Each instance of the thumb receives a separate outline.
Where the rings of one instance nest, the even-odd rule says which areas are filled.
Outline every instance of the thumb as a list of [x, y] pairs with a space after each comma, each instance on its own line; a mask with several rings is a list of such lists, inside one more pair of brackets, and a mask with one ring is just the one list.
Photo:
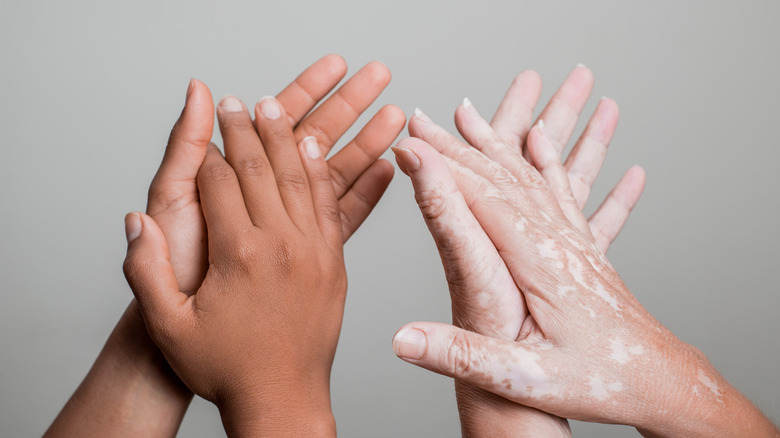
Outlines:
[[210, 90], [205, 84], [195, 79], [191, 79], [184, 108], [179, 118], [172, 129], [161, 164], [150, 187], [149, 200], [149, 211], [161, 208], [158, 204], [171, 201], [165, 197], [170, 195], [171, 187], [184, 181], [194, 184], [200, 167], [205, 157], [208, 146], [213, 134], [214, 116], [214, 105]]
[[127, 254], [123, 266], [125, 276], [140, 305], [147, 327], [151, 334], [171, 327], [171, 321], [176, 321], [176, 315], [187, 300], [188, 296], [179, 290], [170, 257], [167, 241], [161, 229], [151, 217], [142, 213], [134, 212], [126, 215], [125, 224], [128, 246]]
[[552, 351], [548, 345], [538, 347], [521, 342], [507, 341], [481, 335], [446, 324], [427, 322], [416, 322], [405, 325], [395, 335], [393, 341], [394, 352], [403, 360], [441, 374], [458, 379], [518, 403], [533, 405], [535, 399], [548, 395], [555, 395], [559, 390], [547, 368], [554, 369], [550, 363]]

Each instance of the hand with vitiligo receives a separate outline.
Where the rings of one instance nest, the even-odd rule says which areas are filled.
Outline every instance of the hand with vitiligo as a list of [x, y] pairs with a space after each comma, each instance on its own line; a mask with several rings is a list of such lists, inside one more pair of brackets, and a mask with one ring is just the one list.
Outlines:
[[[459, 327], [438, 323], [415, 322], [402, 327], [393, 339], [394, 352], [406, 361], [449, 376], [509, 400], [562, 418], [631, 425], [647, 436], [774, 436], [776, 428], [717, 372], [697, 349], [679, 340], [648, 313], [634, 297], [603, 254], [610, 239], [598, 238], [602, 228], [593, 228], [581, 213], [580, 199], [572, 189], [565, 167], [561, 165], [556, 136], [543, 118], [532, 127], [527, 137], [527, 158], [482, 118], [468, 99], [456, 111], [456, 126], [467, 142], [457, 140], [420, 113], [409, 122], [413, 138], [403, 140], [394, 148], [400, 169], [412, 178], [416, 198], [444, 260], [453, 298], [463, 301], [453, 308], [453, 320]], [[641, 170], [632, 168], [623, 179], [629, 179], [642, 178]], [[467, 292], [453, 288], [453, 283], [479, 285]]]

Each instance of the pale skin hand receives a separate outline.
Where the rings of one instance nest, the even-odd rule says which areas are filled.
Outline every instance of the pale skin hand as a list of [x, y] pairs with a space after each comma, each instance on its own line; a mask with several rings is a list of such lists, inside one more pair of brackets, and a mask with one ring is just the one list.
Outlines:
[[[193, 394], [173, 372], [148, 335], [136, 301], [134, 299], [114, 330], [90, 372], [47, 431], [48, 436], [120, 435], [127, 436], [175, 436]], [[162, 164], [150, 188], [147, 212], [159, 225], [167, 239], [180, 290], [193, 293], [203, 280], [207, 264], [205, 225], [198, 194], [196, 176], [205, 156], [213, 131], [214, 107], [208, 87], [194, 79], [188, 90], [185, 108], [171, 135]], [[337, 85], [347, 72], [344, 60], [335, 55], [329, 55], [314, 63], [276, 97], [285, 108], [298, 140], [310, 135], [316, 137], [325, 154], [389, 83], [390, 75], [386, 68], [378, 63], [367, 64], [312, 113], [311, 109]], [[403, 127], [405, 118], [400, 108], [389, 105], [382, 108], [367, 124], [358, 135], [328, 161], [339, 203], [344, 242], [350, 237], [376, 204], [392, 178], [392, 164], [378, 158], [389, 146]]]
[[399, 330], [394, 339], [394, 349], [403, 360], [464, 381], [511, 400], [564, 418], [633, 425], [645, 436], [777, 436], [777, 429], [748, 401], [724, 380], [697, 349], [678, 340], [641, 306], [603, 255], [583, 218], [564, 205], [566, 199], [574, 199], [559, 163], [559, 151], [540, 123], [528, 133], [528, 152], [541, 174], [515, 153], [471, 105], [460, 106], [455, 116], [458, 129], [474, 149], [464, 144], [458, 149], [438, 141], [431, 145], [417, 138], [402, 140], [397, 147], [399, 164], [412, 179], [417, 197], [439, 200], [430, 206], [431, 214], [453, 208], [470, 221], [469, 230], [490, 241], [500, 259], [496, 275], [497, 287], [513, 288], [524, 297], [528, 315], [523, 320], [505, 321], [518, 334], [514, 340], [484, 335], [439, 323], [411, 323]]
[[298, 147], [282, 106], [272, 97], [262, 99], [255, 107], [255, 133], [248, 113], [236, 98], [223, 101], [219, 115], [225, 147], [225, 158], [215, 146], [210, 147], [198, 174], [198, 185], [208, 236], [209, 266], [201, 287], [192, 295], [179, 289], [163, 233], [151, 217], [132, 212], [126, 219], [129, 246], [124, 272], [140, 305], [150, 334], [182, 381], [197, 394], [218, 405], [228, 436], [335, 436], [335, 424], [330, 410], [329, 377], [341, 325], [347, 282], [342, 250], [343, 236], [338, 200], [322, 150], [314, 137], [305, 137]]
[[[510, 340], [518, 338], [517, 321], [523, 321], [527, 314], [523, 300], [493, 245], [481, 232], [471, 213], [456, 211], [448, 201], [444, 207], [427, 192], [416, 195], [431, 232], [439, 248], [452, 296], [453, 322], [456, 326], [482, 334]], [[593, 76], [587, 68], [578, 65], [571, 73], [548, 103], [542, 113], [548, 135], [556, 139], [557, 162], [545, 162], [544, 174], [554, 183], [565, 173], [570, 183], [578, 187], [576, 203], [570, 210], [581, 217], [591, 186], [599, 171], [618, 120], [618, 107], [612, 99], [602, 99], [566, 162], [567, 172], [562, 166], [560, 153], [571, 137], [579, 115], [593, 88]], [[510, 401], [471, 385], [455, 380], [463, 436], [571, 436], [566, 420]], [[501, 103], [490, 124], [505, 141], [503, 146], [514, 152], [527, 151], [527, 138], [541, 90], [541, 80], [536, 72], [526, 71], [516, 77]], [[634, 168], [622, 179], [587, 224], [605, 252], [622, 227], [640, 196], [644, 185], [644, 174], [640, 168]], [[420, 113], [409, 122], [410, 134], [446, 148], [455, 156], [461, 153], [462, 143]], [[563, 192], [556, 200], [563, 205], [574, 204]]]

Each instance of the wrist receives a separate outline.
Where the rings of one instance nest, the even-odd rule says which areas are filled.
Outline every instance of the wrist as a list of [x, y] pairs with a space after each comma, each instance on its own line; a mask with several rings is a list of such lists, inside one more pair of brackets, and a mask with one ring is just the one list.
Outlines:
[[564, 438], [571, 437], [571, 432], [567, 420], [530, 407], [518, 404], [469, 384], [455, 380], [456, 395], [463, 437], [520, 436], [558, 437]]
[[719, 374], [701, 351], [691, 345], [678, 341], [680, 345], [678, 349], [680, 356], [675, 362], [676, 366], [669, 373], [662, 385], [658, 385], [657, 395], [647, 411], [649, 414], [642, 421], [635, 425], [641, 434], [648, 437], [674, 437], [678, 436], [695, 437], [728, 436], [760, 437], [780, 436], [775, 426], [748, 400]]
[[219, 410], [226, 433], [230, 437], [259, 436], [301, 436], [324, 437], [336, 436], [336, 424], [331, 410], [329, 388], [316, 388], [311, 385], [301, 383], [281, 385], [279, 381], [253, 393], [240, 396], [231, 396], [215, 401]]

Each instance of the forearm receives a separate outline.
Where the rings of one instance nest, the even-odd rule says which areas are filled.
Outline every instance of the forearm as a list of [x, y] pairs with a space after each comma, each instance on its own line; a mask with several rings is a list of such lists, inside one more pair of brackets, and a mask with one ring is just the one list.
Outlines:
[[456, 380], [455, 385], [462, 432], [462, 436], [471, 438], [500, 436], [509, 437], [571, 437], [571, 432], [567, 420], [535, 409], [512, 402], [504, 398], [463, 382]]
[[47, 431], [45, 436], [139, 436], [154, 437], [175, 436], [185, 412], [192, 398], [192, 394], [175, 375], [160, 352], [149, 337], [134, 300], [122, 316], [88, 374]]

